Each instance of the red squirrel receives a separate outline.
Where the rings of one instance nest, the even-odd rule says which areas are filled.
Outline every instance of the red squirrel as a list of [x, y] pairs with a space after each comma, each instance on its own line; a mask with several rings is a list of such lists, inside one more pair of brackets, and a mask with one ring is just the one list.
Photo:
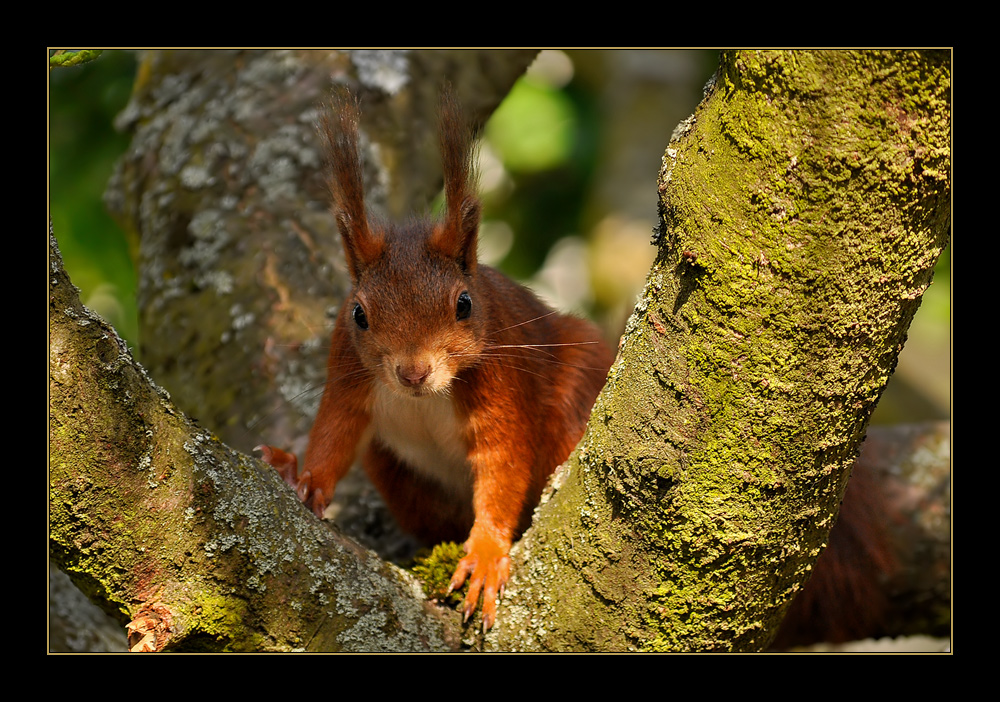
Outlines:
[[357, 455], [401, 527], [427, 542], [463, 541], [467, 555], [458, 563], [449, 588], [471, 581], [463, 607], [466, 622], [482, 597], [483, 630], [495, 622], [497, 598], [510, 576], [509, 548], [528, 525], [547, 478], [579, 442], [595, 399], [605, 382], [612, 356], [598, 329], [587, 321], [552, 311], [530, 291], [476, 260], [481, 208], [476, 189], [472, 131], [464, 124], [454, 100], [446, 93], [442, 101], [440, 132], [446, 207], [442, 221], [418, 220], [395, 225], [372, 218], [366, 213], [358, 138], [358, 105], [350, 96], [339, 96], [320, 128], [325, 142], [333, 212], [342, 240], [352, 287], [338, 315], [332, 337], [325, 390], [300, 473], [295, 456], [270, 447], [261, 447], [266, 461], [278, 469], [306, 505], [320, 517]]

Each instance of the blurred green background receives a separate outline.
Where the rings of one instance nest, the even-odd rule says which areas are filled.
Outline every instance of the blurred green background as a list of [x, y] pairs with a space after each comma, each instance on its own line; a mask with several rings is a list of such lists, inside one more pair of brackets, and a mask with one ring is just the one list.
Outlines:
[[50, 70], [49, 173], [50, 215], [64, 261], [75, 285], [80, 288], [84, 303], [113, 324], [132, 346], [137, 346], [138, 329], [135, 302], [135, 274], [128, 245], [122, 232], [108, 214], [102, 202], [102, 196], [115, 162], [128, 146], [129, 136], [116, 132], [112, 121], [128, 102], [137, 64], [131, 51], [105, 51], [96, 61], [80, 66]]
[[[518, 279], [528, 281], [540, 294], [561, 307], [588, 312], [601, 322], [611, 337], [619, 334], [655, 254], [648, 241], [656, 219], [656, 178], [662, 153], [675, 125], [694, 110], [704, 84], [717, 66], [717, 52], [696, 50], [577, 50], [544, 52], [496, 112], [485, 129], [482, 153], [482, 179], [485, 214], [481, 240], [482, 257]], [[126, 105], [137, 65], [131, 52], [111, 49], [89, 64], [50, 71], [50, 215], [66, 266], [85, 303], [113, 323], [134, 349], [138, 347], [134, 273], [130, 243], [103, 208], [102, 196], [116, 159], [128, 146], [128, 136], [115, 132], [113, 119]], [[950, 417], [950, 254], [946, 250], [913, 325], [899, 365], [873, 420], [880, 424]]]

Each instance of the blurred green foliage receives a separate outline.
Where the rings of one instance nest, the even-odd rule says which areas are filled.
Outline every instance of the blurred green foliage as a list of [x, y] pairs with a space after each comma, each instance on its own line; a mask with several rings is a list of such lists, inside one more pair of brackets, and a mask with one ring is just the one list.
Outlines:
[[128, 146], [129, 137], [114, 130], [113, 119], [126, 105], [135, 75], [135, 58], [129, 51], [109, 50], [95, 60], [76, 66], [50, 69], [49, 90], [49, 197], [50, 215], [66, 268], [86, 304], [107, 319], [133, 347], [138, 347], [138, 329], [135, 296], [136, 281], [133, 263], [124, 234], [107, 213], [101, 199], [115, 162]]
[[515, 279], [527, 279], [539, 269], [552, 246], [560, 237], [583, 232], [581, 219], [590, 181], [598, 169], [597, 156], [601, 132], [595, 104], [596, 96], [579, 89], [579, 85], [572, 81], [561, 88], [527, 76], [519, 81], [493, 115], [484, 130], [484, 139], [501, 160], [506, 178], [505, 186], [484, 194], [485, 218], [501, 218], [515, 234], [516, 241], [500, 267]]

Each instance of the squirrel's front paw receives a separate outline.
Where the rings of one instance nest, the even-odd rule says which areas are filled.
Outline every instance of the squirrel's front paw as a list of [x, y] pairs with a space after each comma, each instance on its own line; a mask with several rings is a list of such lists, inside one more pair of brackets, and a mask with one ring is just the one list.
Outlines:
[[464, 604], [464, 621], [467, 621], [475, 610], [481, 593], [483, 598], [482, 612], [484, 632], [491, 628], [496, 619], [497, 598], [502, 595], [510, 574], [509, 545], [488, 537], [473, 534], [466, 542], [465, 549], [468, 555], [460, 560], [450, 583], [449, 592], [460, 587], [469, 578], [469, 589]]
[[259, 445], [253, 450], [261, 452], [261, 460], [270, 465], [277, 470], [285, 482], [294, 488], [297, 488], [298, 479], [297, 472], [297, 457], [293, 454], [278, 448], [267, 445]]
[[262, 460], [276, 469], [284, 481], [293, 488], [301, 501], [315, 513], [318, 517], [322, 518], [330, 499], [321, 488], [313, 488], [311, 472], [307, 471], [298, 476], [297, 457], [293, 454], [268, 445], [256, 446], [255, 451], [260, 451]]

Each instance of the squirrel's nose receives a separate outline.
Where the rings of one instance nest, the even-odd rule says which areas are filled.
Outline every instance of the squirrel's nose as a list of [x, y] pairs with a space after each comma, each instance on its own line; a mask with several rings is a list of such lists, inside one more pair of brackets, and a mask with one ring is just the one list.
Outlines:
[[415, 362], [404, 364], [397, 364], [396, 369], [396, 375], [400, 383], [406, 387], [418, 387], [424, 384], [430, 375], [431, 367], [429, 363], [416, 361]]

